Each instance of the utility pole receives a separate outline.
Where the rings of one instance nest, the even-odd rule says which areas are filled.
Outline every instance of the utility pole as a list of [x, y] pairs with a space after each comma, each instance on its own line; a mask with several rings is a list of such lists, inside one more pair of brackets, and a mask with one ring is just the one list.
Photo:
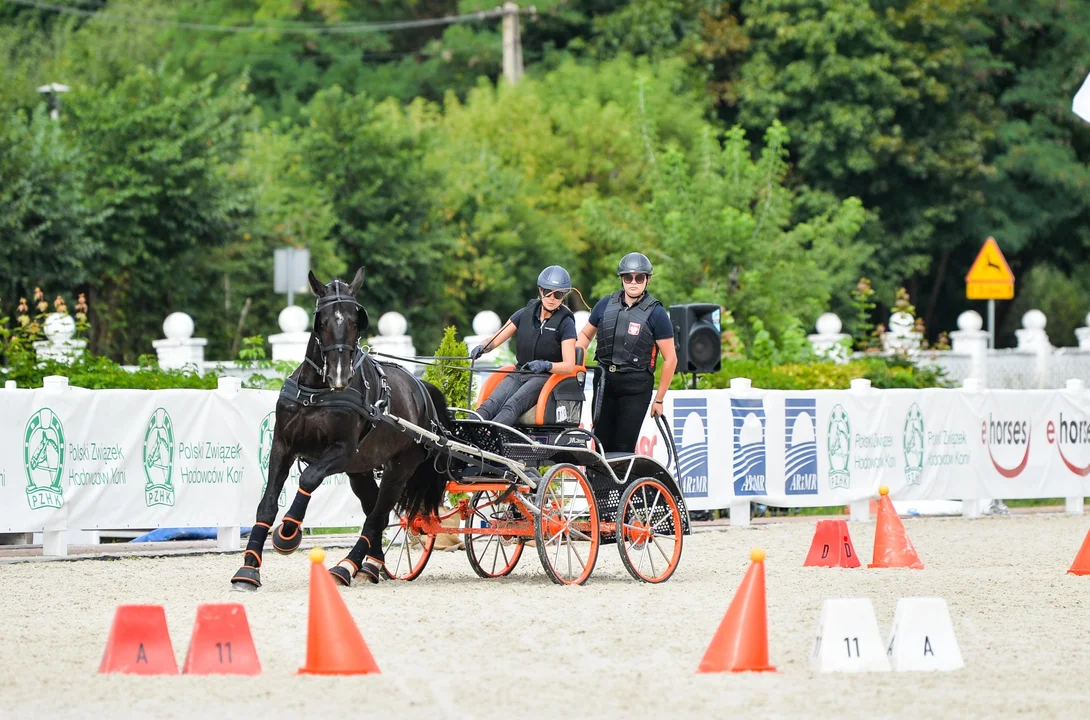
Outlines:
[[523, 74], [524, 69], [521, 49], [519, 16], [520, 8], [515, 2], [506, 2], [503, 6], [502, 36], [503, 48], [503, 74], [511, 84], [517, 83]]

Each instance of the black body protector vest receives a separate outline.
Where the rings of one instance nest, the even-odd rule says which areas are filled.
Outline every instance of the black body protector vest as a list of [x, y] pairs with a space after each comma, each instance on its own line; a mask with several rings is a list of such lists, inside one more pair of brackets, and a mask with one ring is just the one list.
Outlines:
[[641, 371], [654, 372], [655, 342], [648, 322], [655, 307], [662, 303], [648, 294], [634, 306], [628, 307], [622, 302], [623, 290], [612, 294], [604, 312], [602, 325], [599, 331], [596, 358], [598, 364], [611, 372]]
[[521, 366], [533, 360], [544, 360], [556, 363], [563, 361], [561, 342], [559, 334], [559, 326], [564, 319], [573, 315], [572, 311], [562, 304], [539, 328], [536, 321], [540, 314], [541, 302], [539, 298], [529, 301], [522, 314], [516, 333], [516, 362]]

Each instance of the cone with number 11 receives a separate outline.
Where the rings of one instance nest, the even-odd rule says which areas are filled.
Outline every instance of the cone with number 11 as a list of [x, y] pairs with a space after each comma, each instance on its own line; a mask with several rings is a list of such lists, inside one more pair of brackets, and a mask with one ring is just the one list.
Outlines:
[[889, 491], [888, 487], [883, 485], [879, 489], [878, 511], [874, 543], [873, 559], [868, 568], [900, 568], [923, 569], [924, 565], [920, 560], [888, 495]]
[[764, 563], [765, 551], [756, 547], [751, 553], [751, 564], [745, 575], [698, 668], [698, 673], [729, 672], [752, 672], [775, 671], [769, 660], [767, 616]]

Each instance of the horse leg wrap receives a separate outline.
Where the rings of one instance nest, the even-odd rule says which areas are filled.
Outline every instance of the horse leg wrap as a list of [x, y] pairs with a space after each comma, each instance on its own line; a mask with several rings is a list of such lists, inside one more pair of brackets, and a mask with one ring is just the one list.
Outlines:
[[348, 558], [345, 558], [335, 566], [329, 569], [330, 574], [342, 585], [346, 587], [351, 586], [352, 580], [359, 571], [358, 565]]
[[282, 554], [289, 554], [298, 548], [301, 543], [302, 535], [300, 521], [286, 515], [274, 534], [272, 543], [275, 550]]
[[261, 552], [269, 531], [269, 525], [262, 523], [253, 525], [244, 555], [243, 564], [231, 579], [232, 587], [237, 590], [255, 590], [261, 586], [260, 569], [262, 558]]
[[359, 569], [359, 575], [363, 577], [373, 584], [379, 583], [382, 577], [383, 562], [380, 560], [371, 556], [367, 556]]
[[261, 554], [265, 543], [269, 533], [269, 525], [262, 523], [253, 525], [247, 544], [245, 557], [249, 558], [251, 553], [256, 563], [255, 567], [260, 567], [261, 563]]

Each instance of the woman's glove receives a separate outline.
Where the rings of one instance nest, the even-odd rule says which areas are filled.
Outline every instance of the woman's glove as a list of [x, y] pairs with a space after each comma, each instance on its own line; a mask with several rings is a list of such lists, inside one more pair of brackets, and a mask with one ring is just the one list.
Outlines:
[[526, 369], [535, 373], [543, 373], [551, 371], [552, 367], [552, 362], [541, 360], [534, 360], [526, 364]]
[[469, 354], [469, 358], [474, 361], [480, 358], [485, 352], [484, 345], [476, 345]]

